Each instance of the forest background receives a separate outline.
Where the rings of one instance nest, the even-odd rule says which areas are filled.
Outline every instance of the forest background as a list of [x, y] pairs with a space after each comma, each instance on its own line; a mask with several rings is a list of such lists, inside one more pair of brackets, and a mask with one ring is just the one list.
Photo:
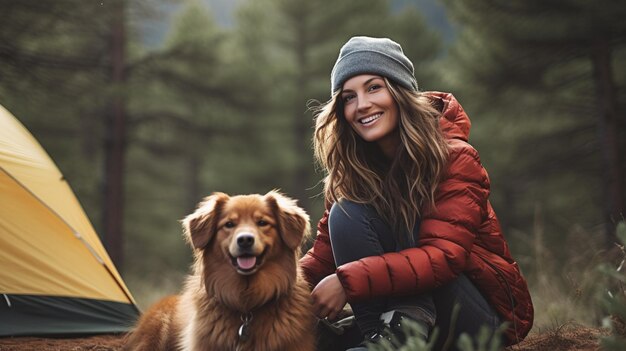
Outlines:
[[178, 291], [192, 257], [184, 242], [179, 222], [206, 195], [216, 190], [233, 194], [265, 192], [278, 187], [310, 212], [314, 226], [323, 211], [321, 175], [312, 158], [311, 143], [313, 116], [308, 107], [329, 99], [329, 74], [342, 44], [353, 35], [386, 36], [398, 41], [415, 65], [420, 90], [453, 91], [473, 121], [470, 142], [477, 148], [492, 180], [492, 201], [512, 250], [529, 282], [537, 313], [535, 328], [553, 328], [570, 321], [598, 326], [605, 314], [597, 297], [607, 293], [596, 268], [600, 263], [619, 264], [614, 227], [624, 218], [626, 167], [626, 3], [622, 1], [540, 0], [240, 0], [236, 1], [132, 0], [70, 1], [0, 0], [0, 103], [20, 119], [51, 155], [72, 187], [140, 306], [144, 308], [161, 296]]

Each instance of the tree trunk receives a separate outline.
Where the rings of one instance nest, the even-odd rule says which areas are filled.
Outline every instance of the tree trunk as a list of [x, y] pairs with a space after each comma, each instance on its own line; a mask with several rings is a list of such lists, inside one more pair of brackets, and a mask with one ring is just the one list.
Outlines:
[[113, 7], [112, 11], [111, 34], [111, 83], [113, 91], [105, 120], [105, 151], [104, 206], [103, 226], [104, 232], [104, 242], [110, 256], [116, 266], [121, 269], [124, 263], [123, 244], [124, 183], [126, 131], [126, 118], [125, 97], [123, 91], [125, 80], [125, 31], [125, 4], [123, 0], [118, 0], [111, 3]]
[[310, 202], [307, 193], [307, 189], [311, 187], [310, 182], [310, 174], [311, 166], [309, 161], [311, 160], [310, 156], [312, 152], [309, 147], [311, 138], [311, 134], [310, 124], [305, 113], [307, 94], [309, 93], [308, 84], [309, 79], [308, 72], [310, 71], [307, 56], [307, 32], [306, 13], [303, 11], [298, 13], [299, 20], [293, 22], [297, 25], [295, 32], [296, 37], [295, 46], [295, 53], [297, 72], [295, 80], [295, 93], [293, 116], [295, 118], [294, 125], [294, 147], [297, 158], [297, 162], [293, 180], [294, 197], [298, 199], [300, 206], [309, 209]]
[[615, 230], [617, 222], [621, 219], [624, 213], [623, 188], [623, 178], [620, 159], [621, 155], [617, 136], [618, 128], [618, 109], [616, 89], [613, 79], [611, 59], [611, 47], [608, 39], [604, 37], [598, 37], [593, 44], [591, 55], [593, 67], [593, 78], [596, 92], [598, 117], [598, 131], [601, 150], [603, 158], [603, 178], [605, 201], [604, 215], [606, 240], [609, 247], [613, 247], [616, 240]]

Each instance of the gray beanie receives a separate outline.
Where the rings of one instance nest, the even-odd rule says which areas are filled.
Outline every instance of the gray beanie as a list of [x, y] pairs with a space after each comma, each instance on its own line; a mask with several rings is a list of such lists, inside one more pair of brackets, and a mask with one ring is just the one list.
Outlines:
[[345, 82], [345, 81], [354, 76], [362, 74], [373, 74], [386, 77], [408, 89], [418, 91], [418, 86], [414, 74], [414, 68], [412, 63], [404, 54], [400, 45], [388, 38], [375, 38], [363, 36], [357, 36], [351, 38], [341, 49], [337, 60], [333, 68], [331, 75], [331, 95], [339, 90]]

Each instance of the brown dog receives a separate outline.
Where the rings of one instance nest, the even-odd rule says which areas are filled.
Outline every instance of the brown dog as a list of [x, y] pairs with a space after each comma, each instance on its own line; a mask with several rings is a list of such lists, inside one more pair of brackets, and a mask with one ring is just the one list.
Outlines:
[[299, 245], [310, 229], [308, 215], [290, 199], [275, 191], [263, 195], [230, 196], [217, 192], [203, 200], [196, 211], [183, 220], [185, 236], [194, 249], [195, 261], [192, 274], [188, 278], [181, 295], [166, 298], [151, 307], [141, 318], [136, 329], [129, 337], [125, 346], [125, 350], [184, 350], [241, 351], [315, 350], [315, 318], [312, 312], [309, 289], [297, 268]]

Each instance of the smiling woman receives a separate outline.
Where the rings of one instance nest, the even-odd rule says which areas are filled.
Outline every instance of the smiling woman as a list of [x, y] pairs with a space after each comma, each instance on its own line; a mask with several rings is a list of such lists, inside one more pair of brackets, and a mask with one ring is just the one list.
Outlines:
[[[510, 253], [489, 200], [490, 188], [489, 179], [476, 150], [468, 143], [470, 120], [452, 94], [418, 91], [412, 64], [404, 54], [400, 45], [387, 38], [354, 37], [343, 46], [331, 74], [332, 99], [317, 110], [314, 143], [315, 157], [327, 173], [325, 180], [326, 211], [318, 226], [317, 238], [312, 248], [300, 261], [307, 280], [314, 287], [312, 294], [315, 311], [319, 318], [334, 319], [349, 301], [363, 338], [355, 350], [365, 350], [367, 343], [377, 343], [384, 339], [404, 342], [403, 321], [410, 319], [422, 327], [424, 341], [437, 326], [442, 334], [453, 339], [438, 338], [435, 349], [440, 349], [447, 343], [454, 345], [461, 332], [475, 336], [483, 325], [494, 333], [502, 322], [509, 322], [505, 342], [512, 345], [524, 338], [532, 326], [533, 308], [526, 283]], [[457, 320], [453, 321], [453, 307], [460, 304]]]

